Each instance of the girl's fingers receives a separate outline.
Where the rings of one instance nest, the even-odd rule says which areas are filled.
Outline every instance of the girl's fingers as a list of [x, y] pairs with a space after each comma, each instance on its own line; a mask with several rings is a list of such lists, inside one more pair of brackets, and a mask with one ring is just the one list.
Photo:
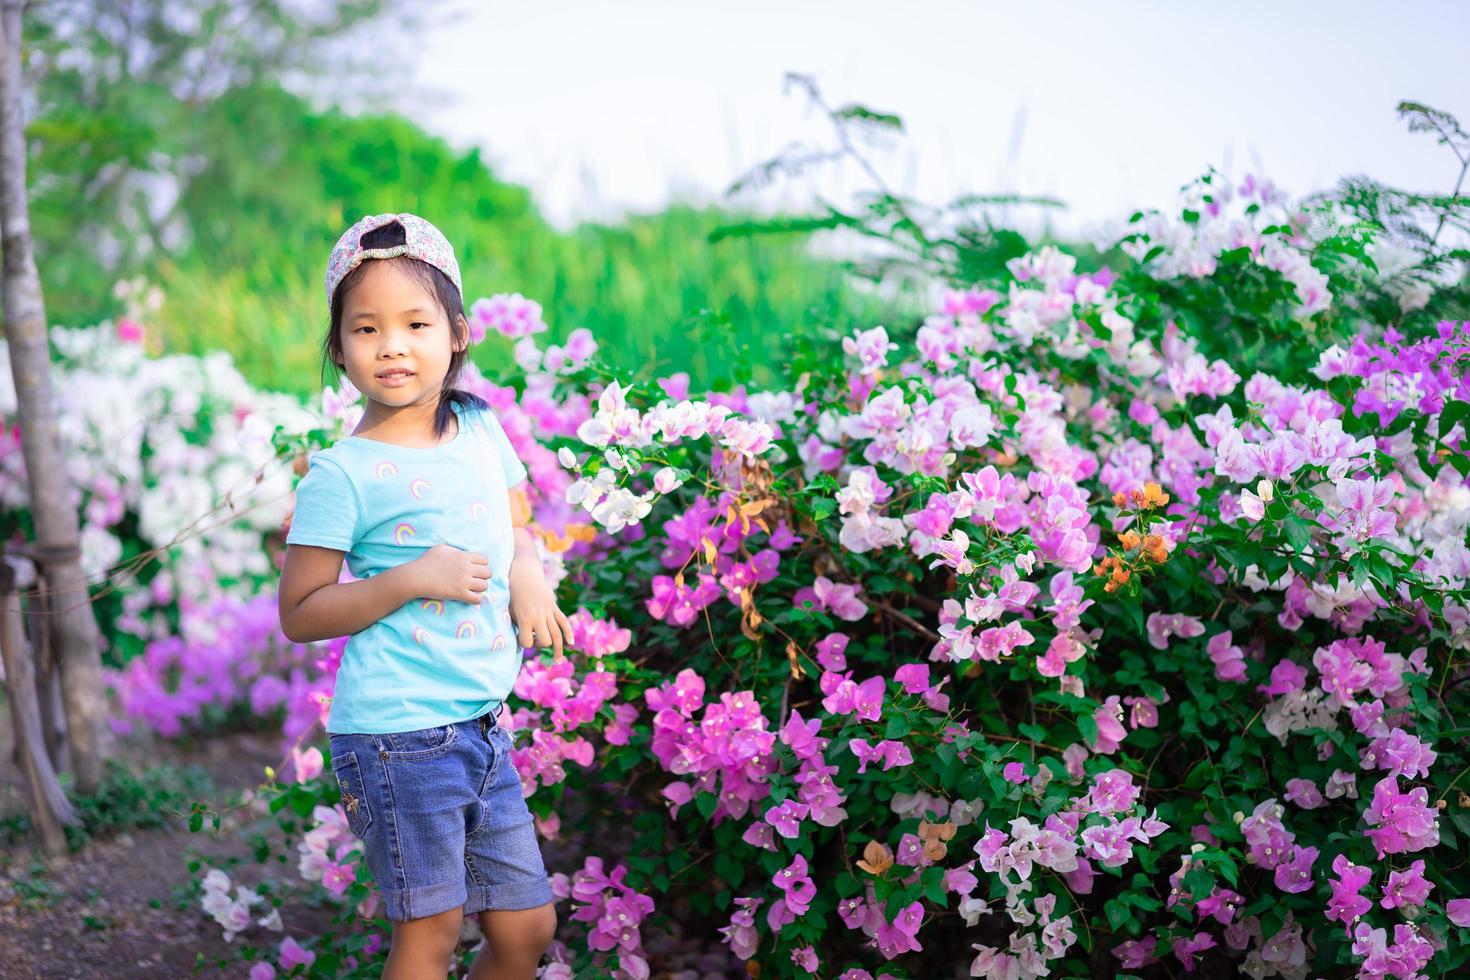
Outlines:
[[567, 616], [561, 610], [555, 609], [555, 616], [563, 637], [566, 648], [571, 648], [574, 641], [574, 631]]

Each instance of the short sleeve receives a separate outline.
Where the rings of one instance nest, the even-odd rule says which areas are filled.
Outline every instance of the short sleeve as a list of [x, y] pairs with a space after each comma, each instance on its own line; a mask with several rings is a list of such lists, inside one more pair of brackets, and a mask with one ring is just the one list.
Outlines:
[[492, 412], [486, 411], [482, 415], [505, 477], [505, 484], [508, 489], [513, 488], [527, 478], [528, 471], [517, 455], [500, 423]]
[[321, 458], [319, 453], [311, 459], [310, 469], [299, 483], [287, 543], [314, 546], [349, 552], [364, 532], [362, 506], [346, 472], [337, 463]]

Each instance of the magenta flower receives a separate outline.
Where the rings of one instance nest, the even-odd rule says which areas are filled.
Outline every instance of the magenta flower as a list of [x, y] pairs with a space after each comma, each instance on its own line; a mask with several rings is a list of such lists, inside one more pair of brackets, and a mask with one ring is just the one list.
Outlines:
[[1397, 518], [1388, 508], [1396, 494], [1395, 485], [1389, 481], [1370, 478], [1348, 478], [1337, 481], [1335, 488], [1338, 507], [1325, 513], [1323, 517], [1324, 525], [1360, 542], [1373, 538], [1388, 537], [1394, 530]]
[[1364, 769], [1386, 769], [1393, 775], [1408, 779], [1417, 778], [1426, 778], [1437, 755], [1427, 744], [1403, 729], [1395, 728], [1386, 735], [1374, 739], [1362, 754], [1360, 764]]
[[1464, 928], [1470, 928], [1470, 898], [1460, 898], [1450, 900], [1446, 903], [1445, 910], [1447, 917], [1454, 925]]
[[905, 952], [918, 951], [924, 949], [916, 937], [923, 920], [923, 904], [916, 901], [902, 909], [891, 923], [884, 922], [879, 925], [875, 936], [879, 950], [886, 958], [891, 959]]
[[293, 969], [298, 966], [310, 966], [316, 960], [316, 953], [303, 948], [293, 937], [287, 936], [280, 944], [279, 948], [281, 969], [289, 973]]
[[1261, 950], [1262, 961], [1273, 965], [1284, 974], [1290, 969], [1303, 967], [1306, 962], [1307, 950], [1302, 938], [1302, 929], [1289, 911], [1281, 928], [1262, 945]]
[[670, 816], [676, 817], [681, 807], [692, 800], [694, 792], [690, 784], [680, 781], [676, 781], [665, 786], [660, 794], [670, 803]]
[[864, 331], [858, 331], [856, 335], [843, 338], [842, 345], [844, 352], [858, 357], [861, 366], [860, 370], [865, 375], [873, 374], [886, 365], [889, 351], [898, 350], [898, 345], [890, 342], [885, 328], [880, 326]]
[[1284, 795], [1286, 799], [1301, 808], [1309, 810], [1317, 808], [1323, 805], [1324, 801], [1322, 794], [1313, 781], [1305, 779], [1295, 778], [1287, 781], [1287, 790]]
[[858, 684], [852, 681], [849, 676], [826, 672], [819, 678], [819, 686], [825, 695], [823, 706], [831, 713], [837, 715], [854, 714], [858, 720], [875, 721], [880, 719], [884, 680], [878, 675]]
[[755, 926], [755, 915], [760, 905], [764, 902], [763, 898], [740, 897], [735, 899], [736, 910], [732, 915], [728, 925], [717, 930], [723, 937], [722, 941], [730, 946], [732, 953], [741, 959], [749, 960], [758, 950], [759, 934]]
[[868, 607], [858, 597], [862, 589], [860, 585], [835, 583], [824, 576], [818, 576], [812, 586], [804, 587], [796, 592], [793, 598], [794, 605], [800, 609], [809, 603], [817, 610], [831, 613], [838, 618], [849, 621], [859, 621], [867, 615]]
[[1276, 866], [1274, 879], [1277, 887], [1285, 893], [1298, 893], [1310, 890], [1313, 884], [1311, 868], [1319, 853], [1318, 848], [1297, 846], [1293, 850], [1289, 860]]
[[793, 950], [791, 956], [792, 962], [808, 973], [816, 973], [819, 968], [819, 959], [812, 946], [804, 946]]
[[1243, 682], [1246, 678], [1246, 670], [1243, 652], [1240, 647], [1232, 644], [1232, 632], [1227, 630], [1210, 638], [1206, 645], [1206, 650], [1215, 666], [1215, 674], [1217, 679], [1228, 682]]
[[1364, 814], [1364, 820], [1373, 828], [1364, 833], [1372, 841], [1381, 860], [1386, 854], [1412, 852], [1437, 846], [1440, 840], [1437, 824], [1437, 811], [1428, 804], [1427, 788], [1418, 787], [1406, 793], [1399, 793], [1396, 777], [1390, 776], [1375, 785], [1373, 799]]
[[925, 663], [911, 663], [900, 666], [894, 673], [894, 678], [902, 687], [905, 693], [916, 695], [924, 694], [929, 688], [929, 665]]
[[1333, 859], [1332, 870], [1339, 877], [1327, 879], [1332, 892], [1324, 914], [1328, 920], [1341, 922], [1350, 930], [1355, 919], [1367, 913], [1373, 904], [1359, 893], [1372, 879], [1372, 869], [1354, 864], [1344, 855], [1340, 854]]
[[777, 847], [774, 841], [773, 829], [770, 823], [764, 822], [755, 822], [748, 827], [742, 836], [743, 841], [752, 846], [776, 852]]
[[1187, 972], [1193, 972], [1195, 967], [1194, 956], [1216, 945], [1215, 941], [1208, 933], [1198, 932], [1191, 938], [1179, 937], [1172, 942], [1172, 950]]
[[1384, 889], [1384, 895], [1380, 903], [1383, 908], [1388, 909], [1410, 906], [1423, 906], [1434, 885], [1424, 878], [1425, 860], [1416, 859], [1406, 871], [1390, 871]]
[[1107, 698], [1101, 706], [1095, 710], [1093, 716], [1098, 728], [1098, 735], [1093, 748], [1094, 752], [1105, 755], [1116, 751], [1126, 737], [1127, 732], [1122, 723], [1122, 709], [1119, 695], [1112, 695]]
[[834, 632], [829, 634], [816, 644], [818, 664], [828, 671], [839, 672], [846, 670], [846, 661], [844, 653], [849, 641], [848, 635], [838, 632]]
[[852, 896], [839, 901], [837, 908], [839, 917], [847, 928], [855, 930], [862, 928], [868, 917], [868, 907], [861, 896]]
[[808, 805], [788, 799], [775, 806], [768, 808], [764, 816], [765, 822], [773, 827], [784, 838], [793, 839], [799, 836], [801, 823], [809, 814], [810, 809]]
[[1169, 641], [1171, 637], [1191, 638], [1201, 636], [1205, 631], [1202, 621], [1197, 617], [1180, 614], [1165, 614], [1156, 612], [1149, 615], [1146, 622], [1146, 628], [1150, 645], [1163, 651], [1169, 649]]
[[773, 884], [784, 893], [787, 908], [795, 915], [804, 915], [816, 893], [816, 886], [808, 874], [807, 860], [799, 853], [788, 866], [776, 872], [772, 879]]
[[487, 299], [477, 300], [471, 307], [469, 319], [470, 323], [471, 339], [475, 342], [481, 341], [489, 330], [493, 330], [510, 339], [515, 339], [546, 331], [547, 327], [542, 318], [542, 308], [539, 303], [527, 299], [519, 293], [511, 294], [497, 294]]
[[1121, 966], [1127, 970], [1137, 970], [1158, 961], [1158, 957], [1153, 954], [1156, 944], [1156, 940], [1148, 939], [1146, 940], [1128, 940], [1110, 949], [1111, 953], [1118, 959]]

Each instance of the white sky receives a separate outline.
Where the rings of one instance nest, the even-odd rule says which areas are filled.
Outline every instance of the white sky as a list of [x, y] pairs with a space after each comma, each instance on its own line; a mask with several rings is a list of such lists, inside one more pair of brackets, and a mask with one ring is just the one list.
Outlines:
[[[1429, 136], [1409, 133], [1393, 112], [1398, 99], [1415, 99], [1455, 114], [1470, 129], [1470, 4], [1453, 2], [1215, 3], [1016, 3], [850, 0], [841, 2], [649, 0], [464, 3], [414, 42], [421, 91], [405, 98], [402, 110], [459, 148], [478, 144], [501, 177], [529, 185], [546, 215], [558, 224], [685, 200], [716, 200], [735, 177], [794, 141], [828, 140], [830, 129], [808, 111], [802, 94], [782, 94], [785, 71], [813, 73], [830, 103], [857, 102], [904, 117], [908, 138], [876, 161], [891, 187], [937, 203], [962, 193], [1010, 191], [1058, 196], [1071, 206], [1054, 220], [1059, 231], [1076, 233], [1142, 206], [1168, 206], [1178, 187], [1212, 164], [1236, 178], [1260, 171], [1295, 196], [1328, 186], [1345, 173], [1364, 173], [1407, 188], [1449, 192], [1460, 165]], [[794, 182], [757, 199], [762, 206], [799, 207], [814, 190], [842, 199], [864, 185], [854, 170], [821, 180]]]

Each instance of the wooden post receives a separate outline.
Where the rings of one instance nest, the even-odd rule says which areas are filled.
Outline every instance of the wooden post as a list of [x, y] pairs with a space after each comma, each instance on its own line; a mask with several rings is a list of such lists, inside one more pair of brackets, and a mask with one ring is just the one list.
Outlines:
[[14, 585], [14, 569], [0, 560], [0, 654], [4, 664], [6, 693], [10, 706], [18, 756], [28, 790], [32, 823], [45, 854], [55, 857], [64, 854], [67, 848], [64, 826], [77, 824], [77, 816], [60, 785], [46, 748], [35, 684], [32, 653], [25, 634], [22, 605]]

